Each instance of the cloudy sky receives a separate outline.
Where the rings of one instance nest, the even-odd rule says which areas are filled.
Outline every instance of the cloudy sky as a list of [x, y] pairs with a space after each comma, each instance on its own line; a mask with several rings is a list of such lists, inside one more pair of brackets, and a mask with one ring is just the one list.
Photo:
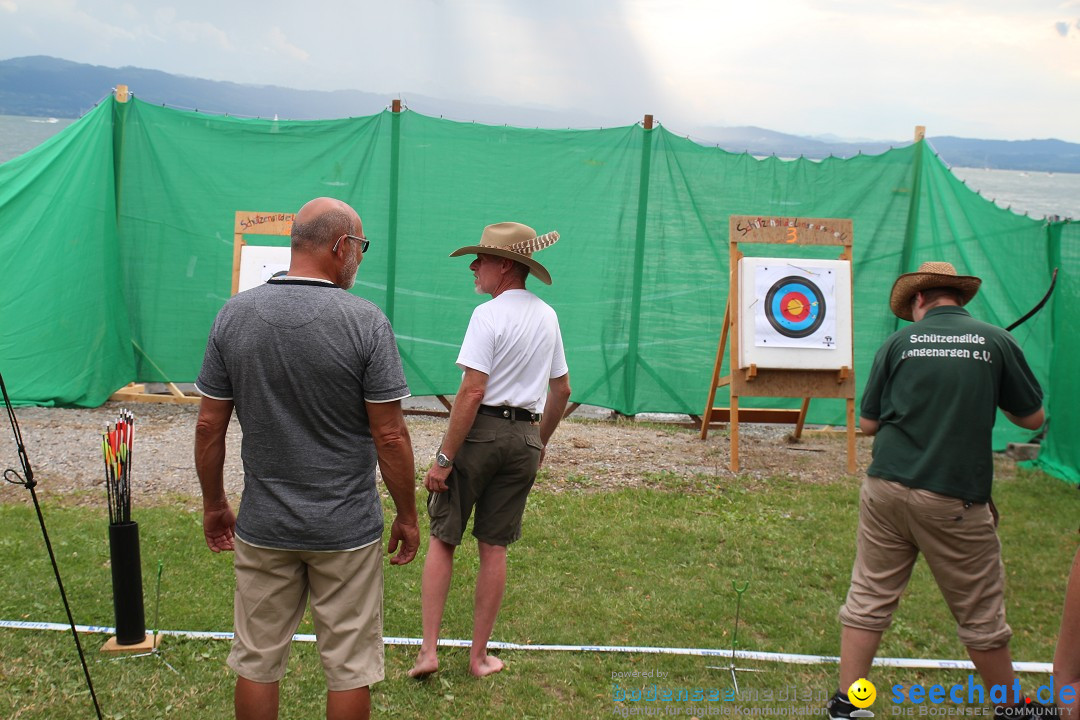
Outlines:
[[1080, 143], [1080, 0], [306, 0], [0, 0], [0, 59], [40, 54], [111, 67], [137, 66], [210, 79], [314, 89], [354, 89], [408, 98], [409, 94], [581, 111], [610, 124], [629, 125], [649, 112], [674, 132], [710, 125], [756, 125], [789, 133], [875, 139], [908, 139], [917, 123], [926, 125], [929, 134], [1003, 139], [1058, 138]]

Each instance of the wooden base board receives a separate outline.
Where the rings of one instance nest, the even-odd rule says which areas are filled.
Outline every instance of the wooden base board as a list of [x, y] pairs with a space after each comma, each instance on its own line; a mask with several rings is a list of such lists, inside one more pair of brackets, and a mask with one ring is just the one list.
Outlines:
[[101, 649], [101, 652], [113, 654], [130, 653], [151, 652], [159, 646], [161, 641], [161, 635], [155, 635], [147, 633], [143, 641], [139, 643], [130, 645], [119, 645], [115, 636], [110, 638]]
[[138, 384], [132, 383], [114, 392], [108, 400], [133, 403], [144, 402], [176, 404], [198, 404], [202, 398], [197, 395], [185, 395], [174, 383], [166, 383], [168, 394], [147, 393], [145, 384]]

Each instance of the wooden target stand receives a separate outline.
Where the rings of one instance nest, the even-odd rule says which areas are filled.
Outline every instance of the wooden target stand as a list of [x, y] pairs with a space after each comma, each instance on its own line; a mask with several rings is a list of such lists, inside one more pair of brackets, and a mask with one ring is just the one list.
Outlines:
[[234, 219], [234, 246], [231, 294], [236, 295], [239, 291], [242, 251], [247, 244], [244, 236], [249, 234], [279, 236], [290, 236], [296, 213], [264, 213], [245, 211], [236, 211]]
[[[295, 213], [280, 213], [237, 211], [234, 215], [234, 244], [231, 295], [238, 293], [239, 284], [242, 248], [247, 244], [243, 236], [247, 234], [290, 236]], [[131, 383], [112, 394], [109, 399], [114, 401], [186, 404], [196, 404], [200, 402], [201, 396], [185, 394], [174, 382], [164, 382], [169, 394], [147, 393], [145, 383]]]
[[[236, 211], [234, 217], [234, 243], [232, 272], [231, 295], [238, 294], [240, 287], [243, 248], [248, 245], [244, 235], [290, 236], [295, 218], [295, 213]], [[108, 399], [129, 402], [180, 403], [199, 403], [202, 396], [186, 394], [172, 382], [165, 382], [169, 394], [147, 393], [145, 383], [132, 383], [113, 393]], [[451, 402], [442, 394], [434, 397], [445, 407], [445, 411], [417, 409], [407, 409], [403, 412], [408, 415], [425, 415], [446, 417], [452, 408]]]
[[[728, 421], [730, 425], [730, 470], [739, 471], [739, 422], [778, 423], [795, 422], [794, 437], [800, 439], [811, 397], [846, 399], [847, 443], [847, 472], [856, 472], [853, 353], [839, 370], [820, 370], [759, 367], [753, 363], [740, 368], [739, 353], [740, 332], [739, 293], [739, 262], [743, 257], [739, 243], [828, 246], [843, 247], [838, 259], [852, 263], [852, 221], [847, 219], [792, 218], [749, 216], [731, 216], [729, 222], [729, 250], [730, 274], [729, 293], [707, 401], [701, 424], [701, 439], [706, 440], [710, 423]], [[801, 409], [739, 408], [739, 397], [803, 397]], [[730, 385], [730, 408], [713, 407], [717, 388]], [[732, 374], [720, 378], [725, 350], [730, 338], [729, 366]]]

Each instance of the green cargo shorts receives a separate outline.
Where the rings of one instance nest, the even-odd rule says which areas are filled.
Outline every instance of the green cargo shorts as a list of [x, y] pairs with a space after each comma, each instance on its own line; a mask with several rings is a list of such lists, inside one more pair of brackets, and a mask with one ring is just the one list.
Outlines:
[[542, 448], [538, 423], [482, 415], [478, 415], [455, 459], [445, 493], [429, 493], [428, 501], [431, 535], [455, 547], [461, 543], [465, 527], [475, 506], [473, 534], [479, 541], [491, 545], [506, 546], [521, 538], [522, 520], [527, 497], [535, 480]]

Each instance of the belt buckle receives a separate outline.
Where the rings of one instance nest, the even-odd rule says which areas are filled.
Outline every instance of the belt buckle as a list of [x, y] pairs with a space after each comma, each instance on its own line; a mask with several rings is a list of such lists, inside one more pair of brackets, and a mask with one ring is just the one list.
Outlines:
[[502, 412], [502, 416], [505, 418], [509, 418], [511, 417], [511, 413], [509, 409], [510, 408], [504, 408]]

